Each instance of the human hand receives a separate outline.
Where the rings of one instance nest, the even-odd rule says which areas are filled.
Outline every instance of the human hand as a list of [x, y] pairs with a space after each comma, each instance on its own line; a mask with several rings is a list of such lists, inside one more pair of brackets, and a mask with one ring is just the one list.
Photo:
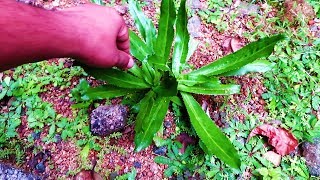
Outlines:
[[62, 10], [70, 21], [74, 27], [74, 36], [76, 36], [74, 45], [75, 47], [74, 56], [83, 63], [88, 64], [86, 65], [102, 68], [107, 68], [115, 66], [123, 69], [127, 69], [133, 66], [134, 62], [130, 54], [130, 44], [128, 32], [128, 29], [122, 17], [112, 8], [95, 5], [89, 5], [89, 4]]

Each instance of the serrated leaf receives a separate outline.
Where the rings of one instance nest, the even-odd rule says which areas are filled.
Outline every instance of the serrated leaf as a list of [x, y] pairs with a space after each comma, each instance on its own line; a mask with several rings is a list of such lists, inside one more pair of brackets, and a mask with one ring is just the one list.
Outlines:
[[129, 29], [130, 45], [130, 53], [136, 58], [141, 61], [145, 60], [147, 56], [151, 55], [152, 53], [152, 49], [145, 44], [145, 42], [143, 42], [137, 34], [130, 30]]
[[274, 65], [274, 63], [272, 63], [266, 60], [257, 60], [252, 63], [246, 65], [239, 69], [227, 72], [221, 75], [222, 76], [239, 76], [244, 75], [248, 73], [254, 72], [263, 73], [268, 71], [271, 70]]
[[154, 158], [154, 162], [155, 162], [159, 164], [165, 164], [169, 165], [173, 163], [174, 162], [170, 159], [166, 157], [160, 156], [158, 156]]
[[193, 93], [197, 94], [212, 95], [227, 95], [236, 94], [240, 92], [240, 85], [231, 85], [221, 84], [203, 83], [205, 84], [200, 84], [193, 86], [186, 86], [182, 84], [179, 84], [178, 86], [178, 90], [185, 92]]
[[97, 79], [107, 81], [108, 83], [118, 87], [136, 89], [143, 89], [150, 88], [150, 86], [141, 79], [123, 71], [116, 69], [110, 69], [90, 68], [86, 68], [85, 71], [89, 74]]
[[138, 1], [132, 0], [128, 0], [129, 6], [129, 11], [135, 22], [135, 24], [138, 30], [142, 36], [148, 46], [152, 50], [156, 35], [156, 30], [152, 22], [143, 12], [138, 4]]
[[216, 84], [220, 84], [220, 82], [219, 78], [215, 77], [209, 77], [201, 75], [194, 75], [184, 74], [186, 75], [181, 75], [178, 80], [179, 84], [182, 84], [188, 86], [193, 86], [197, 84], [209, 83]]
[[210, 76], [217, 75], [237, 69], [238, 69], [252, 62], [253, 62], [259, 58], [268, 57], [273, 51], [275, 44], [286, 37], [283, 35], [274, 35], [276, 36], [268, 37], [264, 38], [257, 41], [249, 44], [241, 49], [232, 54], [226, 56], [207, 65], [201, 68], [190, 73], [188, 74], [193, 75], [201, 75]]
[[152, 106], [151, 111], [147, 112], [146, 111], [145, 119], [143, 119], [141, 129], [140, 131], [136, 132], [135, 138], [134, 143], [135, 141], [135, 150], [138, 152], [144, 149], [150, 145], [154, 136], [155, 133], [159, 130], [162, 123], [164, 119], [169, 106], [169, 102], [170, 102], [169, 98], [163, 97], [158, 97], [152, 102], [150, 102], [151, 106]]
[[109, 85], [101, 85], [103, 86], [93, 87], [90, 88], [84, 92], [82, 97], [80, 97], [84, 100], [90, 100], [105, 99], [119, 97], [124, 96], [128, 94], [136, 92], [136, 90], [132, 89], [124, 88], [120, 88], [115, 86]]
[[162, 0], [161, 3], [161, 8], [159, 24], [158, 33], [158, 37], [157, 37], [154, 50], [156, 54], [162, 58], [160, 59], [162, 64], [166, 64], [166, 63], [169, 58], [170, 53], [174, 36], [174, 26], [176, 15], [176, 11], [173, 0]]
[[173, 73], [177, 78], [180, 73], [181, 69], [181, 64], [185, 64], [188, 53], [188, 46], [190, 38], [189, 33], [187, 27], [188, 22], [186, 10], [186, 0], [181, 0], [180, 7], [178, 11], [178, 13], [176, 23], [176, 34], [175, 39], [174, 50], [172, 60], [172, 71]]
[[216, 156], [230, 166], [234, 168], [240, 168], [241, 163], [238, 154], [236, 150], [229, 140], [213, 122], [202, 109], [198, 102], [194, 99], [192, 95], [182, 92], [181, 94], [190, 118], [191, 123], [203, 143], [204, 143], [208, 150], [210, 152]]

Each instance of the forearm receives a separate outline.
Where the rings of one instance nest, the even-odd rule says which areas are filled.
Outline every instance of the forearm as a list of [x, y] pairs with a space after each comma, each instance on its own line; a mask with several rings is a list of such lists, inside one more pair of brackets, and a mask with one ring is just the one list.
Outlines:
[[62, 11], [50, 11], [38, 8], [15, 2], [14, 0], [0, 0], [0, 71], [2, 71], [22, 64], [51, 58], [66, 57], [74, 57], [78, 49], [77, 45], [80, 45], [80, 38], [81, 34], [78, 34], [72, 23], [71, 17], [66, 16]]

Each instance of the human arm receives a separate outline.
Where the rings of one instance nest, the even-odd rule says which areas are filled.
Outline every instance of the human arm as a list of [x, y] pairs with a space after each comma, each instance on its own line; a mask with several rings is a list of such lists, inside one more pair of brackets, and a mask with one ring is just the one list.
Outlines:
[[56, 11], [51, 11], [18, 3], [12, 0], [0, 0], [0, 72], [25, 63], [34, 62], [51, 58], [70, 57], [77, 59], [86, 64], [92, 66], [104, 68], [116, 66], [122, 68], [129, 68], [134, 64], [129, 52], [129, 42], [128, 31], [123, 19], [117, 13], [114, 9], [95, 5], [85, 5], [64, 10]]

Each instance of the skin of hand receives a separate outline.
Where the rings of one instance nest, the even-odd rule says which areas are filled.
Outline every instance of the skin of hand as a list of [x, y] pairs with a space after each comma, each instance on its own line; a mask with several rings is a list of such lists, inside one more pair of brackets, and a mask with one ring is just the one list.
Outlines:
[[6, 70], [22, 64], [53, 58], [67, 57], [71, 57], [76, 59], [87, 65], [100, 68], [109, 68], [115, 66], [124, 69], [132, 67], [134, 62], [130, 55], [129, 51], [130, 45], [127, 27], [123, 19], [113, 8], [103, 7], [96, 5], [84, 5], [62, 10], [51, 11], [18, 3], [12, 0], [2, 0], [0, 3], [0, 71]]

